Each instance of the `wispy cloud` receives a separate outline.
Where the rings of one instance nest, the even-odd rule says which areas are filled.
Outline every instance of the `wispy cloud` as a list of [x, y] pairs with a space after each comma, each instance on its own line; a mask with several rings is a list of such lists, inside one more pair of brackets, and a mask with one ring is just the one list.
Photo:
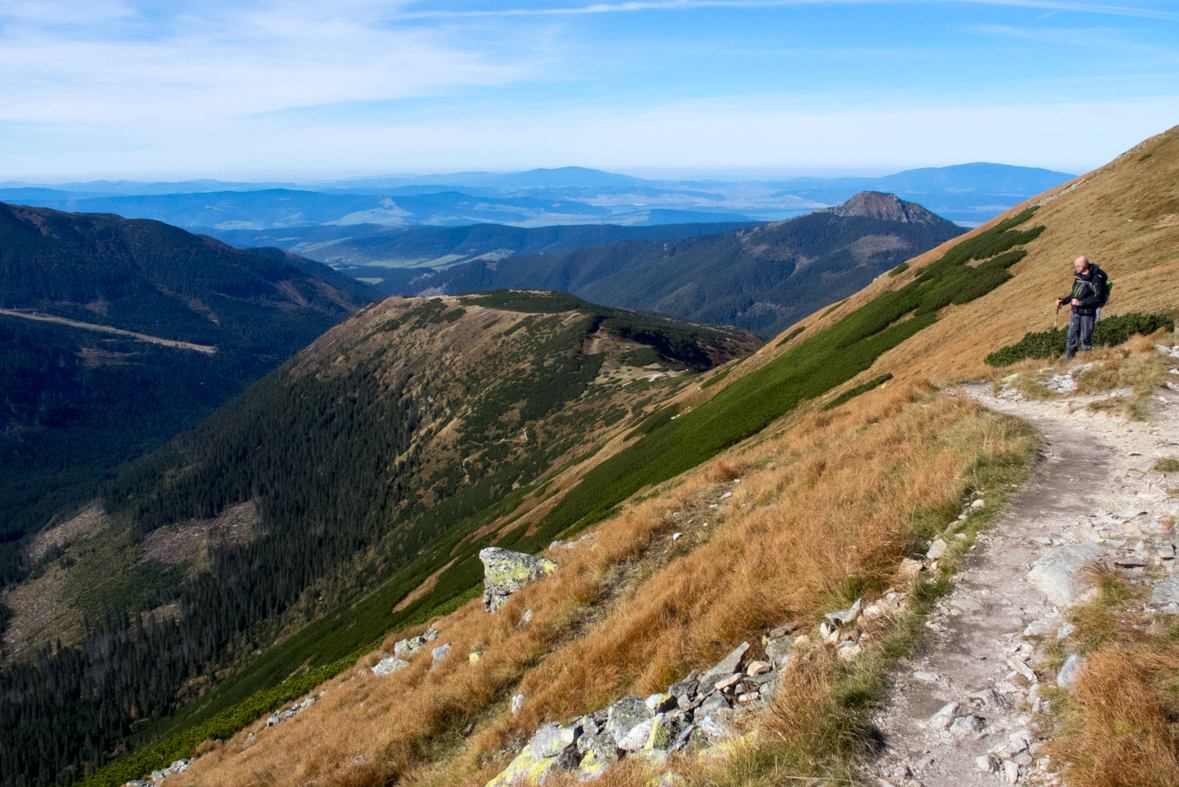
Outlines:
[[682, 11], [700, 9], [759, 9], [827, 5], [861, 5], [925, 3], [987, 5], [1122, 16], [1179, 21], [1179, 12], [1130, 6], [1055, 0], [639, 0], [631, 2], [600, 3], [532, 8], [509, 8], [456, 10], [439, 8], [428, 10], [405, 11], [398, 15], [404, 19], [500, 17], [522, 16], [567, 16], [654, 11]]

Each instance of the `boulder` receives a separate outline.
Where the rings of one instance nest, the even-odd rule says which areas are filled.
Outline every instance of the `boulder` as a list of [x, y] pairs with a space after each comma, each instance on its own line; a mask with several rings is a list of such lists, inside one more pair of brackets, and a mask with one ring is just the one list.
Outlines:
[[553, 722], [542, 727], [537, 731], [529, 742], [535, 755], [542, 758], [554, 757], [560, 754], [570, 747], [574, 747], [578, 732], [572, 728], [562, 728]]
[[533, 750], [531, 745], [525, 745], [522, 751], [503, 771], [488, 782], [486, 787], [534, 787], [542, 782], [547, 775], [561, 767], [557, 760], [562, 759], [560, 755], [549, 757], [541, 757]]
[[644, 698], [633, 696], [625, 696], [609, 708], [605, 729], [620, 748], [622, 742], [635, 727], [653, 717], [654, 713], [648, 706]]
[[489, 547], [480, 551], [479, 556], [484, 565], [484, 591], [483, 598], [485, 609], [489, 612], [493, 612], [505, 603], [508, 598], [523, 587], [544, 577], [556, 570], [556, 564], [543, 558], [494, 547]]
[[725, 676], [742, 671], [746, 656], [750, 647], [748, 642], [743, 642], [716, 665], [709, 670], [702, 676], [701, 683], [705, 682], [705, 677], [723, 675]]
[[657, 717], [652, 717], [641, 722], [636, 725], [624, 736], [617, 743], [619, 749], [629, 752], [635, 752], [645, 747], [655, 725]]
[[1081, 573], [1086, 566], [1104, 556], [1105, 550], [1096, 544], [1086, 543], [1054, 548], [1046, 551], [1043, 557], [1033, 566], [1028, 576], [1029, 581], [1048, 597], [1052, 603], [1061, 607], [1074, 606], [1087, 600], [1091, 590]]
[[373, 674], [379, 676], [387, 675], [397, 671], [409, 665], [409, 662], [401, 659], [396, 656], [388, 656], [376, 664], [372, 669]]
[[730, 708], [718, 708], [699, 715], [695, 723], [707, 738], [709, 742], [715, 744], [733, 737], [732, 724], [734, 713]]

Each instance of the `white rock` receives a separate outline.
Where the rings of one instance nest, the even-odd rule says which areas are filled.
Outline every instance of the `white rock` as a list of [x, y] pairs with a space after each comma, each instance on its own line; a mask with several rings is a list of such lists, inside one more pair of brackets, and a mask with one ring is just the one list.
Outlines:
[[944, 556], [948, 549], [948, 545], [944, 540], [939, 538], [934, 541], [925, 555], [932, 560], [937, 560]]
[[1077, 678], [1083, 668], [1085, 662], [1084, 658], [1076, 654], [1072, 654], [1065, 662], [1058, 673], [1056, 682], [1059, 687], [1071, 693], [1075, 684]]
[[947, 729], [953, 722], [959, 707], [959, 703], [955, 702], [950, 702], [937, 711], [930, 719], [930, 725], [936, 729]]
[[1096, 544], [1085, 543], [1054, 548], [1046, 551], [1043, 557], [1035, 563], [1028, 575], [1029, 581], [1042, 592], [1054, 604], [1061, 607], [1074, 606], [1086, 600], [1093, 592], [1082, 576], [1082, 569], [1104, 556], [1105, 550]]
[[1016, 784], [1019, 780], [1019, 767], [1015, 762], [1008, 760], [1003, 763], [1003, 776], [1007, 784]]

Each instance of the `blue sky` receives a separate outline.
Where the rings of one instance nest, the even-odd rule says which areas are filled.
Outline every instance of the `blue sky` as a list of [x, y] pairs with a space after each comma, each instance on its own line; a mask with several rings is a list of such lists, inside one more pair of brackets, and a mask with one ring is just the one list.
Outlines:
[[90, 0], [0, 0], [0, 180], [98, 178], [305, 178], [482, 169], [498, 171], [577, 165], [647, 176], [759, 177], [796, 174], [874, 174], [982, 160], [1083, 172], [1179, 122], [1179, 2], [1172, 0], [748, 0], [602, 2], [435, 0], [431, 2], [310, 2]]

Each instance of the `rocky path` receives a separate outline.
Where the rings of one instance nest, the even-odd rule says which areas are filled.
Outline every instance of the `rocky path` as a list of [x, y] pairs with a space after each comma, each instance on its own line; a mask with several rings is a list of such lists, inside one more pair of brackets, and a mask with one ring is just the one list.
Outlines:
[[1068, 637], [1067, 608], [1083, 602], [1088, 589], [1080, 569], [1095, 560], [1119, 567], [1154, 585], [1154, 605], [1179, 602], [1179, 576], [1174, 574], [1174, 517], [1179, 511], [1179, 499], [1166, 495], [1171, 479], [1151, 470], [1159, 459], [1179, 456], [1179, 394], [1163, 388], [1152, 402], [1153, 418], [1149, 423], [1136, 423], [1087, 408], [1096, 397], [1075, 397], [1045, 401], [1024, 401], [1014, 392], [992, 397], [989, 386], [970, 386], [964, 393], [988, 407], [1028, 420], [1046, 436], [1043, 455], [1027, 488], [1018, 495], [995, 527], [980, 537], [963, 571], [956, 576], [954, 592], [942, 600], [927, 625], [934, 633], [928, 647], [898, 674], [893, 703], [876, 719], [886, 747], [868, 777], [882, 787], [916, 787], [1060, 783], [1033, 732], [1037, 714], [1046, 708], [1039, 698], [1040, 681], [1056, 681], [1058, 676], [1039, 669], [1036, 648], [1041, 638]]

